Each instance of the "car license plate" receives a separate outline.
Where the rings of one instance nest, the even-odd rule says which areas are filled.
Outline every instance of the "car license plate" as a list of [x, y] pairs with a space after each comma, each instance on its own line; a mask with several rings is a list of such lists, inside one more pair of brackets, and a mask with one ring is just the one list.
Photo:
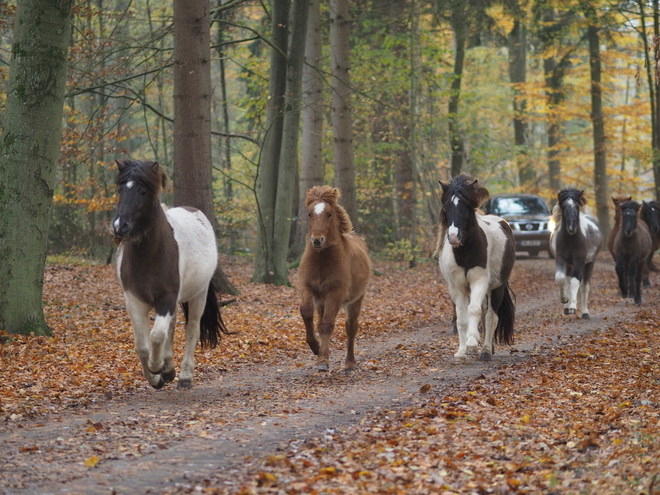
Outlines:
[[541, 241], [539, 240], [524, 240], [519, 244], [522, 246], [539, 246], [541, 245]]

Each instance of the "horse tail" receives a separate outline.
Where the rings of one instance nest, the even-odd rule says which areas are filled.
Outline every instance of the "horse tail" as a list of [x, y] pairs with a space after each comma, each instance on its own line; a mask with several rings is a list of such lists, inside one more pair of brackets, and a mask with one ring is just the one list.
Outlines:
[[[209, 284], [204, 310], [200, 320], [200, 344], [203, 349], [214, 349], [218, 344], [222, 333], [229, 335], [234, 333], [228, 331], [222, 319], [221, 312], [221, 306], [218, 302], [215, 285], [212, 279]], [[182, 306], [186, 322], [188, 321], [188, 304], [183, 302]]]
[[507, 281], [502, 302], [497, 310], [498, 322], [495, 332], [495, 340], [501, 344], [512, 345], [514, 339], [515, 305], [514, 296]]

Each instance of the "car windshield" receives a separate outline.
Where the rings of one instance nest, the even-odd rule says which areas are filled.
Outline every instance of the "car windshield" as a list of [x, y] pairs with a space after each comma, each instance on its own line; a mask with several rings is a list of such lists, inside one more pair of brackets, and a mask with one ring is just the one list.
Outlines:
[[510, 198], [498, 198], [494, 200], [493, 213], [497, 215], [548, 215], [549, 212], [547, 207], [540, 197], [512, 197]]

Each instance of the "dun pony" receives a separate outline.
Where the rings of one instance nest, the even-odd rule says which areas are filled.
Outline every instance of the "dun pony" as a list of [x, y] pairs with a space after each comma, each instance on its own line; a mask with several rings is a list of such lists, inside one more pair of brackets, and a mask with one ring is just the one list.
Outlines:
[[[355, 338], [358, 332], [358, 320], [371, 273], [371, 264], [366, 245], [362, 238], [352, 232], [352, 223], [344, 208], [337, 203], [340, 196], [339, 189], [323, 186], [316, 186], [307, 191], [306, 202], [309, 218], [309, 231], [305, 249], [299, 269], [299, 281], [301, 296], [300, 310], [306, 330], [306, 340], [311, 349], [318, 357], [317, 362], [318, 370], [326, 372], [329, 368], [330, 342], [337, 316], [343, 306], [346, 313], [345, 327], [347, 339], [345, 366], [346, 371], [354, 370], [356, 363], [354, 353]], [[320, 344], [314, 326], [315, 312], [318, 316], [318, 332]]]

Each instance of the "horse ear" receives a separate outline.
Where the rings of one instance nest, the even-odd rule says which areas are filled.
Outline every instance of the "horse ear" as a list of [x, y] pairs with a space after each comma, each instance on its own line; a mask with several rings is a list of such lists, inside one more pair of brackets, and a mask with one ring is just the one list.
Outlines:
[[440, 180], [438, 180], [439, 184], [440, 184], [443, 191], [444, 192], [446, 192], [450, 186], [450, 184], [448, 183], [446, 183]]
[[119, 171], [119, 172], [123, 171], [126, 167], [127, 166], [125, 161], [115, 160], [116, 162], [117, 167]]
[[161, 181], [161, 187], [162, 191], [165, 191], [167, 186], [168, 179], [167, 175], [164, 170], [160, 167], [158, 162], [153, 162], [150, 167], [151, 167], [153, 171], [157, 173], [160, 177]]

